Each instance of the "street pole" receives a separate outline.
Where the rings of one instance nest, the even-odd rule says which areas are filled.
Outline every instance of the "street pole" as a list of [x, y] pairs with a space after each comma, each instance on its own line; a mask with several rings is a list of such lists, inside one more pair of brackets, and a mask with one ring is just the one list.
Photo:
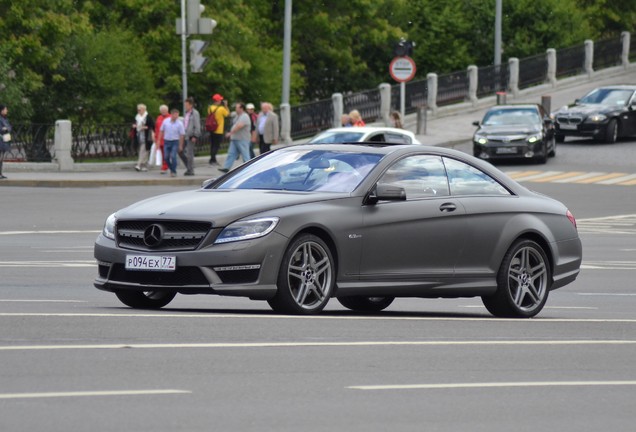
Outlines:
[[283, 56], [283, 69], [282, 92], [281, 104], [288, 104], [290, 97], [291, 64], [291, 45], [292, 19], [292, 0], [285, 0], [284, 19], [284, 33]]
[[187, 74], [187, 53], [186, 10], [186, 0], [181, 0], [181, 32], [182, 54], [182, 89], [183, 93], [182, 98], [183, 115], [185, 115], [185, 101], [187, 98], [188, 91]]
[[403, 80], [400, 84], [400, 111], [401, 117], [403, 120], [401, 121], [404, 121], [405, 115], [405, 91], [406, 93], [405, 84], [406, 84]]
[[502, 34], [502, 0], [496, 0], [495, 15], [495, 30], [494, 53], [494, 65], [497, 66], [501, 65], [501, 56]]

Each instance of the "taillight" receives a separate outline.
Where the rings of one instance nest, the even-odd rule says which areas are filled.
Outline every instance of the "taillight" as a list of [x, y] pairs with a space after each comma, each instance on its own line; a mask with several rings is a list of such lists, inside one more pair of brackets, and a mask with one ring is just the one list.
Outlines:
[[576, 220], [573, 214], [568, 210], [567, 209], [566, 215], [567, 217], [574, 226], [576, 229], [577, 227], [577, 225]]

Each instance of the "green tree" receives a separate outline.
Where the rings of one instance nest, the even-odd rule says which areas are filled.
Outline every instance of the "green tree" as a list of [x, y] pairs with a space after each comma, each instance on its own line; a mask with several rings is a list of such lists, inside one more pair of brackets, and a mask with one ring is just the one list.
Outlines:
[[20, 80], [16, 72], [15, 67], [6, 49], [0, 47], [0, 103], [9, 106], [11, 111], [11, 117], [13, 122], [24, 122], [29, 121], [33, 113], [32, 105], [30, 101], [27, 97], [26, 87], [24, 82]]

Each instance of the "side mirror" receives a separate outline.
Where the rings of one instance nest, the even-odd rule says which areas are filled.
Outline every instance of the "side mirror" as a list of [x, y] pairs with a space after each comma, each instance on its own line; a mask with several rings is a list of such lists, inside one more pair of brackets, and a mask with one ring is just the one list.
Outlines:
[[374, 191], [371, 192], [368, 198], [367, 203], [371, 204], [375, 204], [379, 201], [406, 201], [406, 193], [404, 188], [397, 186], [389, 184], [377, 184]]
[[577, 99], [574, 100], [574, 104], [577, 105], [578, 105], [580, 101], [581, 100], [577, 98]]
[[206, 188], [214, 182], [218, 178], [210, 178], [212, 179], [208, 179], [202, 182], [201, 188], [205, 189]]
[[472, 125], [479, 127], [480, 125], [480, 121], [473, 121]]

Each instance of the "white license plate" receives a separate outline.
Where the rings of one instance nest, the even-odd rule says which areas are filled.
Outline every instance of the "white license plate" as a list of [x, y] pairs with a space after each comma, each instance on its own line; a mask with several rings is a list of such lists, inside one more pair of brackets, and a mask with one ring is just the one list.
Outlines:
[[577, 125], [573, 124], [559, 124], [560, 129], [565, 130], [575, 130], [577, 129]]
[[496, 148], [496, 153], [499, 154], [516, 154], [517, 152], [517, 148], [515, 147], [500, 147]]
[[160, 271], [175, 271], [176, 267], [176, 256], [159, 256], [137, 255], [126, 255], [125, 268], [128, 270]]

